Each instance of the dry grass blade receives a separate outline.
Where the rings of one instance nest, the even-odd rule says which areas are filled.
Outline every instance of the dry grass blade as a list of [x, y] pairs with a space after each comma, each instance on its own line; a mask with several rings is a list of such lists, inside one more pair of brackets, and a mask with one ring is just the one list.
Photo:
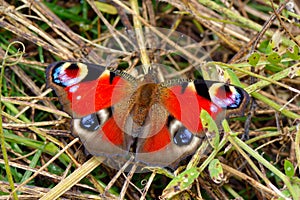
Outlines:
[[101, 163], [101, 158], [97, 158], [93, 157], [93, 158], [86, 162], [80, 167], [65, 179], [58, 184], [58, 185], [40, 199], [42, 200], [51, 199], [55, 199], [57, 198], [68, 190], [78, 182], [84, 177], [86, 176]]

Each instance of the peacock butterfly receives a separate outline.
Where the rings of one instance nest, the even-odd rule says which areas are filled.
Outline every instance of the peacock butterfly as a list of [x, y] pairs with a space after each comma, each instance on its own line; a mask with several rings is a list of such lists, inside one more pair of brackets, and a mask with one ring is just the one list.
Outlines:
[[199, 118], [201, 110], [205, 109], [216, 121], [221, 115], [227, 116], [234, 114], [242, 114], [249, 100], [249, 96], [242, 88], [231, 85], [213, 81], [195, 80], [172, 80], [160, 83], [150, 74], [145, 75], [143, 79], [139, 80], [123, 71], [103, 67], [95, 64], [66, 61], [61, 61], [49, 65], [46, 73], [48, 86], [55, 90], [65, 111], [72, 116], [72, 132], [80, 138], [88, 152], [93, 155], [113, 158], [118, 157], [126, 158], [133, 154], [136, 161], [155, 166], [168, 166], [194, 151], [201, 142], [200, 138], [203, 128]]

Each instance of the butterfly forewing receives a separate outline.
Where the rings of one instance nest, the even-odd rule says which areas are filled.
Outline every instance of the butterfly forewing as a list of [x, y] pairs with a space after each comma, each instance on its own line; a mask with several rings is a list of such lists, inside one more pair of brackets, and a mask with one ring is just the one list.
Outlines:
[[112, 104], [116, 103], [126, 96], [128, 95], [131, 85], [127, 80], [117, 74], [98, 65], [74, 62], [57, 62], [50, 65], [47, 70], [47, 84], [54, 89], [63, 105], [65, 111], [69, 113], [74, 118], [79, 118], [96, 112], [102, 109], [110, 107]]

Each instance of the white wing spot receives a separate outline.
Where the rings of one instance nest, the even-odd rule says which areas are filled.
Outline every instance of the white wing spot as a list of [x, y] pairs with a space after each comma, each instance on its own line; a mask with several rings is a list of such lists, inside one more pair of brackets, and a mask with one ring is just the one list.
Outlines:
[[76, 86], [72, 86], [69, 90], [69, 92], [73, 93], [76, 92], [79, 87], [79, 85], [74, 85]]
[[211, 105], [210, 109], [211, 111], [211, 112], [215, 113], [219, 110], [218, 109], [215, 105]]

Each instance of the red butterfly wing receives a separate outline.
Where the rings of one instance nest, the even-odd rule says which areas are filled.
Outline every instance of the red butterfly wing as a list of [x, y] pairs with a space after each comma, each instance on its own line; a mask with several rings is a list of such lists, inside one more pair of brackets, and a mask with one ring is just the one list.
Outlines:
[[107, 70], [103, 67], [98, 65], [73, 62], [58, 62], [50, 65], [47, 70], [47, 82], [55, 91], [59, 97], [64, 107], [64, 110], [68, 112], [72, 117], [79, 118], [94, 113], [102, 109], [107, 108], [119, 101], [127, 95], [128, 95], [128, 91], [131, 87], [131, 83], [127, 80], [112, 71]]
[[149, 131], [148, 136], [139, 140], [136, 158], [138, 160], [153, 165], [167, 166], [176, 163], [182, 158], [194, 152], [201, 142], [201, 139], [192, 135], [195, 134], [200, 134], [203, 130], [200, 118], [200, 114], [202, 109], [206, 110], [215, 119], [219, 118], [223, 115], [221, 119], [233, 113], [240, 114], [249, 100], [248, 94], [241, 88], [217, 82], [209, 81], [196, 80], [192, 82], [165, 83], [161, 84], [159, 96], [160, 100], [159, 102], [162, 108], [157, 107], [155, 110], [165, 110], [169, 115], [168, 119], [160, 117], [162, 112], [158, 112], [150, 118], [159, 119], [151, 121], [151, 124], [164, 122], [166, 125], [159, 130], [153, 128]]
[[[178, 129], [174, 129], [170, 126], [165, 125], [163, 128], [154, 135], [147, 138], [139, 139], [137, 151], [136, 156], [136, 160], [154, 166], [168, 166], [173, 167], [170, 165], [175, 165], [183, 158], [193, 153], [200, 144], [201, 139], [197, 137], [194, 137], [192, 133], [187, 130], [183, 132]], [[182, 141], [185, 137], [186, 141]], [[153, 131], [150, 135], [154, 133]]]
[[[73, 134], [79, 136], [89, 153], [96, 155], [123, 155], [128, 153], [132, 140], [131, 136], [126, 135], [122, 129], [120, 124], [117, 124], [115, 120], [112, 116], [113, 112], [111, 107], [119, 102], [132, 92], [134, 85], [129, 81], [115, 71], [106, 70], [104, 67], [98, 65], [74, 62], [63, 62], [52, 63], [47, 69], [47, 82], [56, 92], [64, 108], [73, 118], [72, 127], [73, 125]], [[127, 78], [133, 79], [130, 75], [126, 74]]]
[[[91, 154], [95, 156], [105, 156], [111, 158], [105, 163], [112, 167], [117, 168], [121, 166], [130, 158], [129, 153], [130, 155], [129, 149], [132, 143], [132, 138], [123, 132], [119, 127], [114, 120], [114, 118], [110, 117], [107, 119], [103, 119], [103, 109], [95, 114], [90, 115], [80, 119], [73, 119], [72, 125], [73, 127], [73, 134], [79, 137], [81, 141], [84, 145], [86, 150]], [[105, 120], [104, 124], [102, 124], [101, 120]]]
[[228, 115], [233, 113], [238, 114], [243, 111], [245, 106], [249, 100], [248, 94], [241, 88], [226, 84], [217, 82], [200, 80], [196, 80], [192, 82], [182, 82], [182, 83], [161, 88], [161, 101], [164, 106], [170, 113], [173, 116], [180, 121], [189, 130], [194, 133], [199, 133], [203, 130], [200, 118], [199, 120], [200, 114], [202, 109], [206, 110], [214, 119], [216, 119], [223, 115], [223, 118]]

